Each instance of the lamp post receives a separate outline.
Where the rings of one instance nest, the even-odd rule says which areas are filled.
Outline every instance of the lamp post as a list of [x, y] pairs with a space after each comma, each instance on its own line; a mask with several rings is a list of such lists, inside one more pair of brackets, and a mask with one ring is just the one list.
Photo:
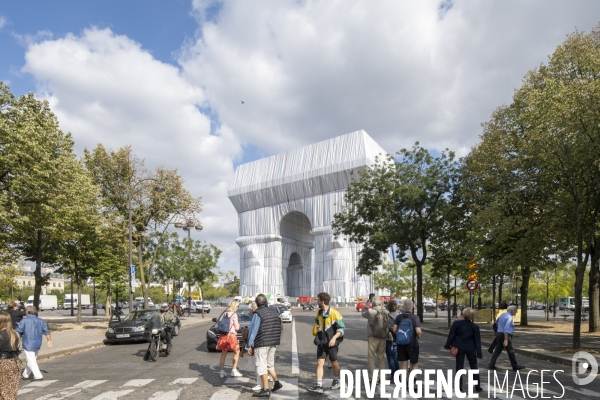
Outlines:
[[[202, 231], [203, 227], [201, 223], [198, 219], [194, 218], [183, 219], [178, 221], [174, 223], [175, 227], [182, 229], [188, 233], [188, 239], [191, 239], [190, 235], [191, 233], [191, 229], [193, 228], [198, 231]], [[191, 314], [191, 284], [192, 283], [188, 282], [188, 300], [187, 298], [188, 306], [188, 318]], [[201, 296], [201, 308], [202, 318], [204, 318], [204, 303], [203, 296]]]
[[[157, 181], [153, 178], [148, 178], [137, 181], [135, 184], [131, 185], [131, 183], [127, 194], [128, 198], [128, 214], [129, 246], [129, 266], [128, 270], [129, 274], [129, 313], [133, 312], [133, 299], [132, 276], [133, 257], [132, 252], [132, 210], [131, 201], [132, 193], [136, 186], [145, 181]], [[159, 192], [165, 192], [165, 187], [158, 185], [154, 187], [154, 191]]]

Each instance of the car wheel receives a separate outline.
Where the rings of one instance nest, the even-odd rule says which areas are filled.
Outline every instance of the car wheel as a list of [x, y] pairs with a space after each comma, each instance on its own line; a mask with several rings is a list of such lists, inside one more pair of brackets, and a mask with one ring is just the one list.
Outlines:
[[153, 340], [150, 346], [150, 358], [152, 361], [156, 361], [158, 357], [159, 350], [158, 349], [159, 345], [159, 341], [157, 340]]

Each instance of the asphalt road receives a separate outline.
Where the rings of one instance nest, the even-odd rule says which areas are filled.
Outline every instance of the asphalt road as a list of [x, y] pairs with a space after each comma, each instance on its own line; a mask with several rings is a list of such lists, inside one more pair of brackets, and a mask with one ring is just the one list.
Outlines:
[[[148, 345], [142, 344], [112, 345], [45, 361], [40, 363], [45, 378], [43, 382], [30, 383], [22, 381], [20, 399], [118, 399], [200, 399], [223, 400], [250, 399], [253, 392], [249, 389], [256, 384], [254, 370], [247, 356], [240, 361], [239, 369], [245, 376], [239, 379], [220, 379], [218, 365], [220, 353], [207, 353], [205, 339], [208, 323], [191, 327], [182, 330], [180, 336], [174, 339], [173, 353], [168, 357], [162, 357], [156, 362], [147, 362], [142, 359]], [[282, 390], [272, 395], [271, 399], [340, 399], [340, 391], [327, 391], [325, 395], [317, 395], [307, 392], [307, 388], [315, 384], [316, 351], [311, 333], [315, 313], [294, 310], [294, 324], [285, 324], [281, 343], [276, 354], [276, 369], [284, 386]], [[586, 386], [577, 387], [573, 382], [571, 371], [564, 366], [538, 360], [525, 359], [517, 354], [518, 361], [528, 367], [519, 374], [524, 388], [529, 387], [529, 394], [517, 388], [511, 397], [491, 392], [489, 398], [540, 398], [535, 392], [541, 380], [540, 370], [554, 371], [561, 369], [566, 371], [556, 375], [562, 386], [556, 382], [551, 373], [545, 372], [544, 396], [566, 399], [597, 399], [600, 395], [600, 378]], [[342, 309], [347, 329], [344, 342], [340, 346], [339, 358], [341, 367], [353, 371], [366, 368], [366, 321], [354, 310]], [[445, 370], [454, 368], [454, 359], [442, 347], [445, 341], [444, 337], [424, 334], [421, 341], [420, 367]], [[490, 356], [484, 349], [484, 358], [479, 365], [485, 390], [479, 397], [487, 398], [487, 366]], [[507, 356], [503, 353], [497, 364], [501, 382], [509, 365]], [[326, 388], [330, 383], [333, 370], [325, 369]], [[512, 370], [508, 374], [511, 390], [516, 376]], [[232, 354], [226, 361], [226, 371], [230, 371]], [[486, 345], [492, 339], [484, 337], [483, 341]], [[293, 356], [293, 348], [297, 348], [297, 358]]]

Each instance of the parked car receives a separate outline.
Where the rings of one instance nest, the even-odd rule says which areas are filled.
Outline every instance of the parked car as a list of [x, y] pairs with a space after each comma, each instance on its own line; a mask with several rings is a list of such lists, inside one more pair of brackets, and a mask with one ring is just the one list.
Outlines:
[[[218, 327], [219, 323], [223, 317], [225, 311], [223, 311], [218, 318], [214, 318], [211, 320], [215, 323], [208, 329], [206, 336], [207, 343], [207, 347], [208, 351], [212, 352], [216, 351], [216, 347], [219, 336]], [[237, 332], [237, 336], [239, 341], [241, 342], [241, 338], [242, 332], [243, 327], [250, 325], [252, 318], [249, 313], [249, 308], [245, 305], [241, 305], [237, 311], [238, 321], [240, 325], [240, 328]]]
[[[156, 316], [158, 317], [160, 323], [160, 313], [155, 309], [147, 309], [134, 311], [121, 320], [111, 320], [105, 334], [106, 339], [103, 341], [107, 344], [132, 341], [136, 342], [143, 341], [148, 342], [150, 338], [148, 326]], [[156, 325], [156, 320], [152, 324]]]
[[286, 305], [282, 304], [275, 304], [274, 306], [278, 308], [282, 322], [289, 322], [291, 323], [293, 318], [290, 310]]
[[[359, 302], [358, 304], [357, 302], [356, 309], [357, 311], [362, 312], [365, 307], [366, 307], [367, 303], [365, 302]], [[372, 308], [372, 305], [369, 305], [369, 308]]]
[[435, 312], [435, 308], [436, 308], [435, 304], [432, 302], [423, 302], [424, 311], [427, 312]]

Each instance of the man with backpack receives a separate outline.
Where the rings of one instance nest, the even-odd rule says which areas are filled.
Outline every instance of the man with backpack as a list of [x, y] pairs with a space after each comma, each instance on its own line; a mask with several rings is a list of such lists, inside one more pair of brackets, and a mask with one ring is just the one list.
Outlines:
[[[389, 331], [389, 317], [387, 312], [383, 307], [383, 303], [379, 297], [371, 297], [362, 312], [362, 317], [367, 318], [368, 350], [368, 367], [369, 377], [371, 377], [375, 368], [375, 359], [378, 360], [379, 370], [387, 369], [386, 355], [386, 343]], [[370, 309], [369, 305], [373, 307]]]
[[340, 388], [339, 378], [340, 376], [340, 368], [337, 360], [338, 348], [339, 344], [343, 339], [345, 327], [341, 313], [329, 306], [330, 296], [327, 292], [322, 292], [317, 295], [317, 303], [319, 310], [316, 315], [313, 329], [314, 343], [317, 347], [317, 365], [316, 369], [317, 385], [308, 389], [310, 392], [323, 394], [324, 390], [322, 386], [324, 361], [328, 355], [333, 367], [334, 378], [330, 390], [336, 390]]
[[420, 326], [420, 321], [418, 316], [414, 315], [414, 303], [408, 299], [404, 301], [402, 309], [405, 312], [398, 315], [394, 325], [393, 330], [396, 335], [396, 340], [398, 356], [398, 361], [401, 362], [400, 368], [408, 371], [408, 361], [410, 360], [412, 370], [418, 369], [419, 347], [418, 339], [422, 332]]

